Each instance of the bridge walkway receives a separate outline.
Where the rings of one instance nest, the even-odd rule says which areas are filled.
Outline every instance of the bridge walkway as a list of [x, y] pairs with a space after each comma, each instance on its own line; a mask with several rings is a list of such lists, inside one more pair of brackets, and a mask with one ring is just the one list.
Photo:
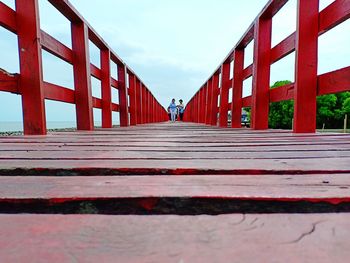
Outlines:
[[42, 136], [20, 136], [0, 138], [0, 245], [0, 258], [6, 262], [24, 261], [43, 262], [49, 257], [51, 262], [98, 260], [120, 262], [224, 262], [228, 259], [240, 258], [239, 262], [270, 262], [274, 259], [285, 259], [289, 262], [339, 262], [349, 257], [350, 233], [350, 134], [294, 134], [288, 131], [277, 130], [257, 131], [246, 129], [225, 129], [190, 123], [161, 123], [124, 128], [107, 129], [85, 132], [57, 132]]

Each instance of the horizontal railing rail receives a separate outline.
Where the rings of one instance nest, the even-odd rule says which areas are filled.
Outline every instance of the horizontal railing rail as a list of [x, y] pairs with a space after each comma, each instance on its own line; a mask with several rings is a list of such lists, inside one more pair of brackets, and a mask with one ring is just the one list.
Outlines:
[[[148, 88], [131, 68], [117, 55], [70, 3], [68, 0], [48, 0], [52, 5], [71, 22], [72, 49], [40, 29], [39, 20], [38, 0], [15, 0], [16, 11], [9, 7], [0, 1], [0, 26], [16, 34], [18, 39], [20, 74], [11, 74], [5, 71], [0, 71], [0, 91], [15, 93], [22, 96], [23, 128], [25, 135], [45, 135], [46, 131], [45, 99], [75, 104], [77, 126], [77, 130], [94, 130], [93, 108], [102, 109], [102, 128], [112, 128], [112, 112], [119, 112], [120, 118], [120, 126], [136, 125], [146, 123], [159, 122], [167, 120], [167, 113]], [[74, 89], [71, 89], [43, 81], [42, 49], [46, 51], [68, 63], [73, 65]], [[90, 63], [89, 46], [89, 39], [100, 51], [100, 68]], [[92, 91], [91, 76], [101, 81], [101, 98], [92, 97]], [[112, 103], [112, 88], [118, 90], [120, 104]], [[111, 75], [111, 61], [117, 65], [117, 80]]]
[[[236, 45], [229, 53], [225, 59], [191, 99], [187, 105], [185, 121], [202, 123], [224, 127], [228, 127], [228, 111], [231, 111], [231, 128], [241, 128], [242, 107], [251, 107], [251, 128], [256, 129], [268, 129], [269, 106], [270, 102], [277, 102], [287, 100], [294, 100], [294, 116], [293, 131], [297, 133], [316, 132], [316, 97], [322, 95], [350, 91], [350, 66], [317, 76], [318, 48], [318, 37], [350, 18], [350, 0], [336, 0], [324, 9], [319, 12], [319, 0], [298, 0], [297, 15], [297, 30], [272, 48], [271, 46], [272, 19], [289, 0], [270, 0], [257, 17]], [[295, 82], [275, 89], [270, 89], [270, 66], [295, 51]], [[244, 68], [244, 54], [246, 46], [253, 41], [254, 49], [253, 64]], [[242, 98], [243, 82], [252, 76], [252, 95]], [[230, 78], [231, 63], [233, 63], [233, 79]], [[229, 92], [232, 88], [232, 103], [229, 103]], [[220, 97], [219, 105], [216, 103]]]

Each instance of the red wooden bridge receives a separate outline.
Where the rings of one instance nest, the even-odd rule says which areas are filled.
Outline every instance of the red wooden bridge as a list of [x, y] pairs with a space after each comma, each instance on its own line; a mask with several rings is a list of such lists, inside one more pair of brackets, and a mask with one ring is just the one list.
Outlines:
[[[18, 35], [20, 66], [20, 74], [0, 73], [0, 91], [22, 95], [24, 136], [0, 137], [0, 262], [266, 262], [347, 262], [350, 255], [350, 134], [315, 134], [316, 96], [350, 90], [350, 66], [317, 76], [318, 37], [350, 18], [350, 0], [336, 0], [319, 12], [319, 0], [298, 0], [297, 31], [271, 48], [272, 19], [288, 0], [270, 0], [229, 54], [188, 103], [185, 112], [185, 122], [167, 123], [167, 113], [139, 77], [118, 56], [67, 0], [49, 0], [72, 24], [72, 49], [40, 29], [37, 0], [16, 0], [16, 11], [0, 2], [0, 25]], [[53, 100], [74, 104], [76, 108], [77, 132], [47, 132], [44, 100]], [[47, 51], [74, 66], [74, 90], [43, 81], [41, 50]], [[295, 100], [293, 131], [268, 130], [269, 103], [291, 99]], [[270, 90], [270, 65], [295, 51], [295, 83]], [[88, 44], [90, 39], [101, 51], [101, 68], [90, 63]], [[252, 107], [251, 129], [241, 127], [241, 107]], [[90, 76], [102, 80], [102, 99], [92, 97]], [[244, 69], [244, 49], [254, 40], [254, 63]], [[242, 98], [242, 82], [249, 77], [253, 77], [253, 94], [249, 97]], [[102, 109], [102, 128], [93, 128], [93, 108]], [[120, 127], [112, 129], [112, 112], [120, 112]], [[118, 80], [111, 76], [111, 60], [118, 65]], [[119, 104], [112, 103], [112, 88], [119, 91]], [[228, 128], [228, 111], [232, 111], [232, 119]], [[233, 79], [229, 73], [233, 64], [234, 70]], [[228, 97], [232, 88], [232, 104]]]

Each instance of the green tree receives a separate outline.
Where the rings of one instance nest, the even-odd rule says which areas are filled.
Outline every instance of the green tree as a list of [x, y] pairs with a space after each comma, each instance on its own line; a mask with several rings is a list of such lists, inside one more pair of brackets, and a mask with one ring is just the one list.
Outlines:
[[[338, 129], [342, 127], [345, 114], [348, 114], [348, 118], [350, 118], [350, 92], [342, 92], [344, 93], [330, 94], [317, 97], [317, 128], [322, 128], [324, 123], [326, 128], [331, 129]], [[269, 120], [269, 127], [273, 129], [291, 129], [294, 112], [294, 102], [291, 100], [285, 101], [270, 103]], [[271, 87], [271, 89], [277, 88], [291, 83], [291, 81], [285, 80], [275, 82]], [[247, 112], [250, 118], [251, 108], [244, 108]], [[350, 120], [348, 123], [350, 124]]]
[[348, 115], [349, 118], [350, 116], [350, 95], [348, 98], [344, 100], [342, 108], [342, 111], [343, 113]]
[[[270, 103], [269, 118], [269, 127], [273, 129], [291, 129], [292, 127], [292, 122], [294, 111], [294, 102], [290, 100], [286, 101], [285, 101]], [[271, 86], [271, 89], [277, 88], [291, 83], [291, 81], [285, 80], [282, 81], [278, 81], [274, 83], [275, 84]]]
[[326, 128], [335, 129], [342, 127], [343, 123], [344, 117], [346, 113], [344, 106], [345, 101], [350, 98], [350, 92], [342, 92], [344, 93], [330, 94], [317, 97], [317, 128], [322, 128], [324, 123]]

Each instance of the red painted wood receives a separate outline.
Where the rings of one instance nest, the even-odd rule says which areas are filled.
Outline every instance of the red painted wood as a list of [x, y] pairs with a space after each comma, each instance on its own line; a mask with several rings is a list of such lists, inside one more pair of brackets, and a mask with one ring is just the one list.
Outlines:
[[111, 86], [116, 89], [118, 89], [118, 81], [112, 77], [111, 78]]
[[44, 89], [44, 93], [45, 99], [47, 99], [64, 102], [68, 103], [75, 104], [75, 91], [70, 89], [59, 86], [51, 83], [45, 82], [43, 83]]
[[94, 108], [102, 109], [103, 105], [103, 101], [101, 99], [94, 97], [92, 97], [92, 101], [93, 107]]
[[102, 74], [101, 69], [96, 66], [95, 65], [91, 63], [90, 66], [90, 70], [91, 76], [92, 76], [100, 80], [102, 79]]
[[213, 91], [213, 76], [207, 83], [207, 84], [205, 87], [206, 98], [205, 103], [205, 124], [210, 124], [213, 112], [212, 109]]
[[272, 48], [270, 56], [271, 56], [271, 63], [274, 63], [293, 52], [294, 50], [295, 52], [295, 33], [292, 33], [292, 34], [283, 40], [273, 48]]
[[269, 262], [273, 261], [313, 263], [346, 262], [350, 256], [350, 252], [347, 248], [350, 244], [350, 217], [349, 213], [328, 214], [234, 214], [211, 216], [206, 215], [192, 216], [162, 215], [148, 215], [144, 216], [126, 215], [117, 216], [103, 215], [0, 215], [0, 234], [6, 238], [0, 240], [0, 256], [4, 262], [42, 262], [48, 259], [53, 263], [74, 261], [142, 263], [147, 262], [187, 262], [200, 263], [225, 262], [236, 259], [240, 262]]
[[115, 112], [119, 112], [120, 110], [120, 108], [118, 104], [112, 103], [112, 111]]
[[105, 128], [112, 128], [112, 101], [111, 80], [111, 72], [110, 61], [111, 63], [110, 56], [110, 50], [106, 49], [101, 51], [101, 84], [102, 106], [102, 127]]
[[4, 3], [0, 2], [0, 26], [1, 26], [14, 33], [17, 33], [17, 27], [16, 12], [6, 5]]
[[129, 89], [130, 107], [130, 125], [134, 126], [135, 125], [137, 124], [137, 108], [136, 89], [136, 85], [137, 87], [136, 79], [135, 75], [129, 72]]
[[212, 90], [211, 109], [212, 112], [210, 122], [211, 125], [216, 126], [218, 122], [218, 120], [217, 116], [219, 111], [218, 104], [218, 98], [220, 90], [219, 89], [219, 75], [218, 73], [214, 75], [213, 79]]
[[255, 20], [248, 28], [247, 30], [238, 42], [238, 43], [235, 48], [239, 49], [243, 49], [254, 39], [255, 25]]
[[18, 83], [18, 75], [16, 74], [14, 75], [0, 69], [0, 91], [4, 91], [13, 93], [18, 94], [19, 94]]
[[137, 77], [136, 80], [136, 102], [137, 108], [136, 106], [137, 112], [137, 124], [141, 124], [142, 122], [142, 85], [139, 79]]
[[206, 122], [208, 111], [208, 107], [207, 109], [208, 103], [208, 87], [211, 83], [211, 82], [210, 78], [208, 81], [202, 89], [202, 93], [201, 100], [202, 98], [201, 106], [202, 104], [200, 111], [201, 123], [205, 124]]
[[294, 132], [298, 133], [315, 132], [316, 126], [316, 106], [317, 84], [317, 63], [318, 31], [319, 33], [318, 25], [319, 21], [318, 16], [319, 0], [302, 1], [298, 0], [298, 18], [296, 38], [296, 64], [295, 68], [294, 109]]
[[252, 96], [250, 96], [242, 98], [242, 107], [252, 107]]
[[43, 49], [50, 53], [67, 62], [68, 63], [73, 64], [73, 54], [72, 50], [42, 30], [41, 30], [40, 34], [41, 34], [40, 42], [42, 46]]
[[231, 124], [232, 128], [241, 128], [241, 120], [243, 101], [242, 102], [243, 82], [243, 78], [244, 56], [244, 50], [242, 49], [236, 49], [234, 53], [234, 67], [232, 85], [233, 89], [232, 96], [232, 100], [231, 115], [232, 113]]
[[94, 123], [93, 122], [93, 113], [92, 109], [93, 107], [92, 100], [90, 63], [88, 46], [88, 29], [86, 24], [80, 22], [78, 23], [72, 23], [72, 49], [74, 53], [74, 61], [73, 68], [74, 74], [75, 96], [76, 104], [77, 126], [78, 130], [93, 130]]
[[272, 23], [272, 19], [270, 18], [265, 19], [261, 18], [256, 21], [255, 29], [254, 48], [253, 84], [252, 93], [251, 127], [254, 129], [259, 130], [268, 128], [269, 100], [270, 78], [270, 55], [271, 45]]
[[243, 76], [242, 75], [243, 80], [247, 79], [252, 76], [253, 72], [253, 64], [250, 65], [243, 70], [242, 74]]
[[294, 97], [294, 83], [290, 84], [288, 84], [277, 88], [271, 89], [269, 93], [270, 93], [270, 102], [277, 102], [287, 100], [292, 100]]
[[347, 91], [350, 91], [350, 67], [346, 67], [346, 68], [341, 69], [331, 72], [323, 74], [318, 77], [318, 95], [322, 95], [335, 93]]
[[229, 63], [224, 63], [221, 68], [221, 75], [222, 81], [221, 79], [220, 97], [219, 118], [219, 127], [227, 127], [228, 125], [228, 114], [229, 90], [230, 86], [231, 88], [230, 77], [230, 63], [228, 62]]
[[37, 176], [0, 176], [0, 203], [7, 199], [12, 202], [24, 200], [29, 203], [38, 199], [43, 200], [49, 200], [53, 203], [57, 200], [63, 200], [68, 201], [77, 199], [82, 200], [86, 199], [101, 200], [106, 198], [113, 199], [142, 198], [152, 197], [157, 198], [171, 197], [180, 198], [193, 198], [211, 200], [219, 198], [227, 200], [263, 200], [289, 202], [294, 201], [324, 202], [335, 204], [350, 201], [350, 191], [346, 188], [350, 179], [350, 174], [343, 174], [325, 175], [314, 174], [310, 175], [215, 175], [204, 175], [198, 176], [194, 175], [164, 176], [160, 175], [148, 176], [74, 176], [69, 177]]
[[42, 61], [41, 56], [40, 34], [39, 13], [38, 4], [37, 0], [16, 0], [17, 24], [18, 43], [20, 62], [20, 73], [19, 86], [22, 96], [23, 119], [24, 131], [25, 135], [42, 134], [46, 134], [46, 126], [45, 109], [43, 83]]
[[118, 65], [118, 84], [119, 96], [120, 116], [120, 126], [125, 127], [125, 126], [129, 126], [129, 121], [128, 102], [128, 93], [126, 83], [126, 76], [127, 72], [126, 71], [126, 67], [123, 65]]
[[331, 4], [319, 13], [319, 33], [322, 34], [350, 18], [350, 2], [345, 0], [336, 0]]
[[151, 94], [149, 90], [147, 88], [147, 102], [146, 100], [147, 106], [147, 123], [150, 123], [151, 121]]
[[79, 23], [84, 22], [84, 20], [83, 18], [71, 4], [68, 0], [48, 0], [53, 6], [65, 16], [68, 20], [72, 22]]
[[260, 13], [259, 16], [260, 16], [267, 19], [271, 18], [276, 14], [277, 14], [280, 9], [289, 1], [287, 0], [269, 0], [268, 2]]

